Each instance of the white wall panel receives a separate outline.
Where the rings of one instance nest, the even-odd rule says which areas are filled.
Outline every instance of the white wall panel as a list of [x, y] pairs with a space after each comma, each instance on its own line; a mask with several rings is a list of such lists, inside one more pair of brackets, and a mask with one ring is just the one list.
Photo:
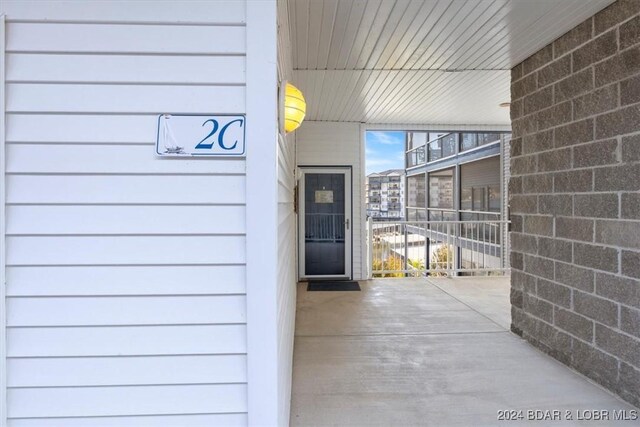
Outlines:
[[244, 266], [227, 265], [223, 266], [211, 266], [207, 265], [193, 266], [158, 265], [152, 266], [111, 266], [34, 266], [8, 267], [7, 272], [7, 296], [67, 296], [130, 295], [209, 295], [244, 294], [246, 290], [245, 273]]
[[166, 113], [203, 114], [207, 113], [232, 114], [242, 113], [245, 108], [245, 88], [240, 86], [166, 86], [144, 85], [91, 85], [83, 84], [71, 85], [49, 84], [7, 84], [7, 112], [60, 113], [145, 113], [157, 114]]
[[237, 295], [221, 296], [142, 296], [120, 297], [45, 297], [11, 298], [7, 305], [7, 323], [8, 327], [61, 326], [141, 325], [176, 324], [211, 324], [242, 323], [246, 322], [246, 297]]
[[78, 144], [96, 143], [105, 144], [156, 144], [158, 115], [74, 115], [20, 114], [7, 114], [7, 142], [57, 143]]
[[190, 56], [182, 58], [179, 63], [172, 56], [126, 55], [57, 55], [9, 54], [7, 60], [9, 67], [7, 71], [7, 81], [12, 83], [19, 82], [60, 82], [137, 83], [178, 83], [187, 81], [191, 84], [243, 84], [245, 80], [245, 58], [241, 56]]
[[218, 0], [214, 3], [195, 0], [163, 0], [160, 6], [151, 6], [147, 0], [129, 0], [125, 3], [108, 0], [93, 0], [89, 2], [80, 2], [74, 3], [69, 0], [49, 0], [45, 2], [38, 0], [6, 0], [2, 10], [9, 15], [11, 20], [17, 20], [99, 22], [116, 22], [120, 23], [137, 22], [156, 23], [160, 22], [189, 24], [194, 23], [221, 24], [236, 24], [245, 22], [245, 2], [240, 0]]
[[6, 40], [6, 120], [7, 260], [10, 264], [6, 273], [9, 372], [9, 426], [58, 425], [247, 425], [246, 187], [245, 159], [166, 159], [155, 155], [158, 114], [246, 114], [246, 1], [150, 1], [10, 0], [0, 2], [0, 14], [6, 14], [8, 24]]
[[7, 179], [7, 203], [63, 203], [72, 204], [95, 203], [121, 203], [138, 204], [151, 203], [178, 204], [182, 203], [203, 204], [245, 203], [245, 178], [241, 176], [188, 176], [108, 175], [9, 175]]
[[[278, 340], [277, 356], [279, 368], [278, 375], [278, 418], [281, 425], [288, 424], [290, 416], [294, 335], [295, 323], [297, 274], [296, 215], [294, 211], [294, 197], [296, 181], [296, 133], [286, 135], [279, 134], [278, 143], [278, 265], [277, 305], [278, 309], [277, 318]], [[279, 81], [293, 78], [292, 63], [292, 42], [289, 29], [289, 8], [286, 0], [278, 0], [278, 67]]]
[[246, 385], [238, 384], [220, 384], [214, 385], [148, 386], [108, 387], [34, 388], [10, 389], [8, 395], [10, 410], [9, 416], [13, 418], [28, 417], [100, 416], [163, 414], [213, 413], [218, 412], [246, 412]]
[[7, 235], [71, 235], [138, 234], [243, 234], [245, 230], [245, 206], [105, 206], [89, 205], [83, 206], [20, 205], [7, 207]]
[[8, 25], [7, 40], [7, 52], [36, 52], [87, 53], [144, 53], [167, 54], [242, 54], [246, 51], [245, 28], [240, 26], [166, 25], [117, 25], [77, 23], [73, 24], [36, 22], [30, 23], [12, 23]]
[[103, 386], [132, 385], [197, 384], [226, 383], [246, 383], [246, 355], [187, 355], [185, 356], [123, 357], [50, 358], [15, 358], [8, 361], [10, 375], [7, 380], [10, 387]]
[[182, 235], [178, 236], [29, 236], [7, 236], [7, 265], [95, 265], [142, 264], [146, 265], [179, 264], [237, 264], [245, 262], [245, 236], [211, 236]]
[[246, 426], [248, 422], [246, 414], [238, 413], [236, 414], [209, 414], [152, 416], [112, 417], [95, 417], [91, 418], [83, 417], [66, 418], [62, 417], [46, 419], [46, 426], [43, 426], [43, 420], [38, 418], [31, 418], [15, 419], [9, 420], [8, 427], [113, 427], [115, 422], [120, 427], [171, 427], [182, 426], [205, 427], [235, 427]]
[[153, 147], [138, 145], [133, 146], [99, 145], [79, 145], [73, 146], [58, 144], [10, 144], [7, 148], [7, 173], [62, 173], [107, 174], [111, 173], [128, 174], [214, 174], [218, 175], [231, 174], [244, 174], [246, 169], [244, 159], [186, 158], [163, 158], [156, 155]]
[[195, 354], [242, 354], [246, 352], [246, 325], [185, 325], [183, 326], [149, 326], [103, 327], [19, 328], [9, 328], [8, 333], [8, 357], [69, 357], [92, 356], [129, 356]]

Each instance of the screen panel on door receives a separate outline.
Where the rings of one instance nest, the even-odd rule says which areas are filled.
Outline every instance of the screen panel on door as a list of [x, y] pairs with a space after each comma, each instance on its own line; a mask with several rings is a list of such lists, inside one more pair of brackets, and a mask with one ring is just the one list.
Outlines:
[[317, 275], [345, 275], [345, 188], [345, 175], [341, 173], [306, 173], [305, 178], [305, 274], [310, 276]]

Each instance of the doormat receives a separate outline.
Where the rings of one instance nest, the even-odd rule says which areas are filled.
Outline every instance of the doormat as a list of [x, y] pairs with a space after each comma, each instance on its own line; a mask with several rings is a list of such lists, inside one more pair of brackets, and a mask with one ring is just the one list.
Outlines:
[[360, 291], [361, 289], [357, 281], [309, 281], [308, 284], [307, 291]]

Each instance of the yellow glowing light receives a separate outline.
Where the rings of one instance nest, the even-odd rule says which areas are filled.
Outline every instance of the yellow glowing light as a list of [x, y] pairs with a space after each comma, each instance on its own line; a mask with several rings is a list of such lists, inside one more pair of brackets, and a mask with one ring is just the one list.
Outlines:
[[286, 133], [292, 132], [299, 127], [304, 119], [306, 112], [306, 102], [301, 91], [291, 84], [286, 82], [284, 101], [284, 129]]

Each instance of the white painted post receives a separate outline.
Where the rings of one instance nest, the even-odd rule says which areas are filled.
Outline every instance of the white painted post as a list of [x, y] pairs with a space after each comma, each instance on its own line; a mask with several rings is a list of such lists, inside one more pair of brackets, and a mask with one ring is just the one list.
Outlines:
[[[358, 177], [360, 190], [360, 199], [354, 199], [354, 202], [365, 207], [360, 209], [360, 243], [361, 251], [360, 258], [361, 268], [358, 274], [361, 278], [369, 278], [369, 272], [373, 268], [371, 267], [366, 271], [365, 260], [365, 256], [363, 248], [365, 248], [368, 243], [366, 234], [367, 208], [365, 203], [366, 191], [366, 158], [365, 154], [366, 150], [366, 126], [362, 123], [359, 130], [360, 140], [359, 148], [360, 160], [360, 176]], [[353, 206], [352, 207], [352, 211], [357, 212]], [[355, 187], [353, 181], [351, 185]]]
[[[505, 183], [504, 154], [505, 142], [504, 133], [500, 137], [500, 153], [499, 157], [500, 163], [500, 194], [502, 198], [501, 205], [500, 218], [499, 216], [500, 221], [505, 220], [505, 202], [504, 204], [505, 197], [509, 197], [505, 193], [505, 184], [508, 185], [508, 183]], [[504, 269], [506, 264], [505, 262], [506, 258], [504, 240], [504, 226], [501, 222], [499, 226], [500, 230], [500, 238], [501, 244], [500, 249], [501, 253], [500, 260], [500, 265], [501, 269]], [[504, 273], [504, 270], [501, 271]]]
[[6, 79], [5, 30], [5, 15], [1, 15], [0, 18], [0, 181], [0, 276], [0, 426], [6, 425], [7, 421], [7, 367], [6, 363], [7, 353], [6, 312], [6, 246], [5, 242], [6, 230], [6, 214], [5, 210], [6, 194], [6, 165], [5, 150], [6, 128], [6, 104], [5, 83]]
[[278, 204], [277, 181], [277, 137], [278, 133], [277, 108], [277, 5], [275, 0], [246, 1], [246, 103], [247, 125], [246, 129], [247, 149], [246, 199], [247, 295], [247, 347], [248, 369], [248, 421], [250, 426], [266, 426], [287, 425], [289, 420], [278, 420], [278, 405], [281, 392], [278, 387], [277, 316], [277, 212]]
[[372, 280], [373, 276], [373, 258], [374, 244], [373, 225], [373, 221], [370, 217], [368, 220], [367, 218], [368, 232], [368, 239], [367, 237], [368, 243], [367, 245], [368, 249], [368, 271], [367, 278]]

